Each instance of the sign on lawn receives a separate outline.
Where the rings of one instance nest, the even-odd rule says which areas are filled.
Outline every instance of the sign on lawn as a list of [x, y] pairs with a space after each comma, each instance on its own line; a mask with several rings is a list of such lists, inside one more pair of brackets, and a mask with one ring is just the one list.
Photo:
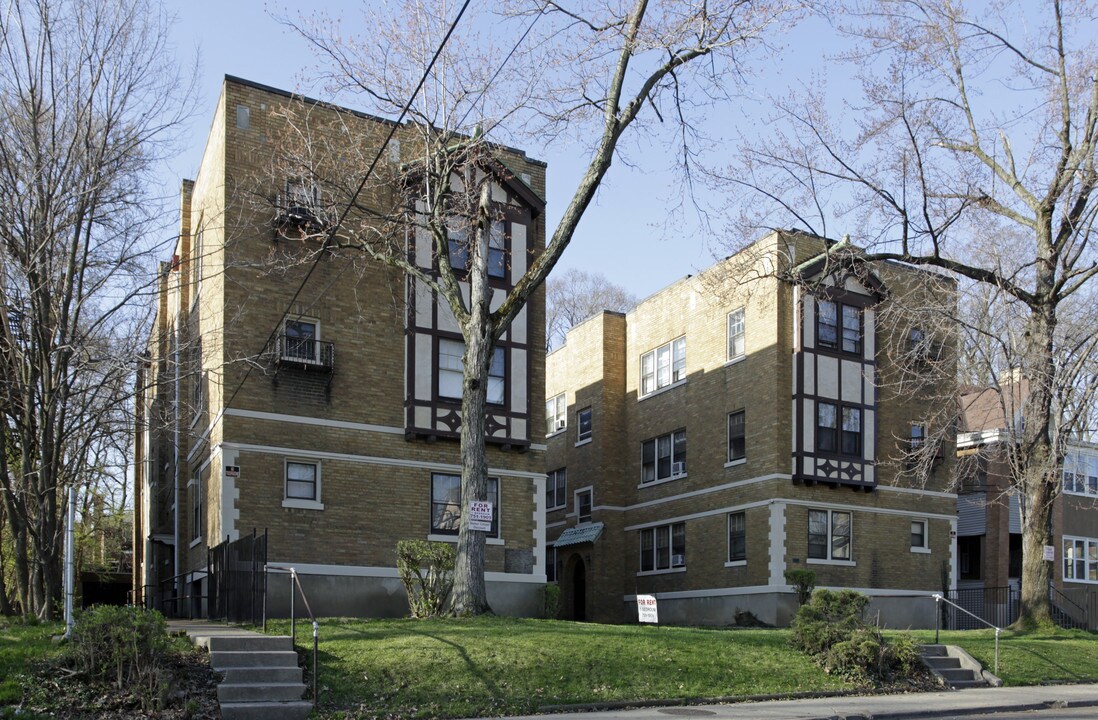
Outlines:
[[658, 623], [657, 601], [653, 595], [637, 595], [637, 602], [639, 622], [644, 623]]
[[489, 532], [492, 528], [493, 504], [489, 501], [470, 501], [469, 506], [469, 527], [473, 530]]

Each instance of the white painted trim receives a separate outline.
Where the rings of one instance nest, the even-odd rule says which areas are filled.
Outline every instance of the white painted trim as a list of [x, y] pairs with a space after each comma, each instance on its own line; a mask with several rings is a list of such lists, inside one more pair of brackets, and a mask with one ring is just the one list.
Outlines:
[[[776, 594], [793, 594], [788, 585], [768, 585], [764, 586], [752, 586], [717, 588], [698, 590], [653, 593], [658, 600], [706, 598], [751, 595], [775, 593]], [[924, 598], [930, 601], [933, 595], [941, 590], [915, 590], [868, 588], [857, 588], [822, 586], [817, 586], [822, 589], [837, 590], [850, 589], [874, 597], [909, 597], [913, 599]], [[636, 594], [628, 594], [623, 596], [623, 602], [636, 602]]]
[[[372, 566], [359, 566], [318, 564], [269, 561], [268, 566], [292, 567], [301, 575], [325, 575], [351, 577], [399, 578], [399, 574], [396, 568]], [[545, 575], [496, 572], [485, 572], [485, 580], [495, 582], [507, 582], [541, 584], [545, 583]], [[269, 572], [283, 574], [287, 571], [270, 567]]]
[[723, 566], [727, 568], [734, 567], [742, 567], [747, 565], [747, 560], [738, 560], [736, 561], [726, 561]]
[[186, 458], [188, 462], [201, 450], [202, 446], [206, 444], [209, 435], [215, 425], [223, 418], [225, 411], [223, 410], [216, 415], [204, 429], [202, 433], [196, 438], [194, 438], [194, 443]]
[[642, 402], [645, 400], [661, 394], [683, 385], [687, 383], [687, 378], [669, 384], [655, 390], [645, 395], [638, 397], [638, 402]]
[[678, 522], [682, 522], [754, 508], [770, 505], [773, 501], [769, 499], [735, 506], [713, 509], [696, 513], [657, 520], [624, 527], [623, 531], [634, 531]]
[[855, 561], [847, 560], [841, 560], [817, 558], [806, 558], [806, 564], [815, 565], [826, 565], [846, 567], [856, 567], [857, 563]]
[[769, 532], [769, 560], [768, 565], [769, 575], [768, 582], [773, 586], [780, 586], [784, 581], [784, 575], [786, 568], [785, 556], [786, 548], [786, 518], [785, 514], [786, 504], [775, 502], [770, 505]]
[[588, 438], [575, 442], [574, 447], [580, 447], [591, 443], [593, 438], [589, 437]]
[[203, 542], [203, 538], [200, 536], [191, 541], [188, 547], [193, 549]]
[[547, 445], [545, 444], [532, 443], [528, 448], [532, 451], [539, 451], [543, 452], [547, 451]]
[[[792, 476], [788, 474], [776, 473], [710, 487], [654, 500], [647, 501], [624, 507], [625, 511], [629, 511], [694, 497], [762, 482], [773, 480], [791, 480]], [[643, 487], [649, 487], [667, 480], [644, 484]]]
[[727, 367], [738, 364], [747, 359], [747, 354], [745, 350], [745, 353], [723, 363], [722, 367]]
[[912, 488], [904, 488], [885, 485], [878, 485], [877, 490], [881, 491], [901, 493], [932, 497], [940, 497], [950, 499], [956, 499], [958, 494], [954, 493], [927, 490]]
[[558, 522], [548, 523], [547, 522], [545, 526], [546, 530], [552, 529], [558, 527], [562, 527], [567, 525], [567, 521], [560, 521]]
[[249, 410], [233, 408], [228, 408], [224, 410], [224, 415], [276, 422], [290, 423], [383, 433], [405, 435], [405, 429], [395, 427], [311, 417]]
[[[444, 542], [457, 544], [458, 540], [458, 536], [456, 535], [428, 533], [427, 540], [434, 542]], [[501, 538], [487, 537], [485, 539], [486, 545], [492, 545], [501, 546], [505, 545], [505, 541]]]
[[[218, 466], [221, 485], [221, 536], [227, 536], [230, 541], [239, 539], [238, 523], [240, 514], [237, 504], [240, 498], [240, 493], [237, 483], [238, 478], [229, 477], [225, 475], [224, 466], [229, 465], [238, 466], [238, 454], [236, 450], [225, 448], [223, 444], [213, 448], [219, 458]], [[212, 458], [214, 453], [210, 453]]]
[[921, 554], [932, 554], [932, 549], [925, 547], [911, 547], [910, 550], [912, 553]]
[[742, 465], [746, 464], [747, 460], [746, 457], [724, 463], [723, 467], [728, 468]]
[[[460, 473], [461, 469], [460, 464], [405, 460], [403, 459], [330, 452], [243, 443], [225, 442], [223, 447], [237, 451], [262, 453], [322, 460], [333, 460], [393, 467], [402, 467]], [[488, 468], [488, 473], [494, 476], [505, 476], [536, 480], [545, 477], [544, 473], [531, 472], [496, 468]]]
[[640, 577], [643, 576], [647, 576], [662, 575], [678, 573], [685, 573], [687, 568], [684, 565], [679, 567], [647, 571], [640, 571], [636, 572], [636, 576]]
[[287, 498], [282, 500], [282, 507], [287, 508], [313, 510], [324, 510], [325, 505], [321, 502], [297, 498]]

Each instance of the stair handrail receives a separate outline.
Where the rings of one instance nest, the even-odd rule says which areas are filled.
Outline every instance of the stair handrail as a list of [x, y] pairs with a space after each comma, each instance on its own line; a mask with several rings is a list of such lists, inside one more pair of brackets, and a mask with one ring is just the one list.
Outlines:
[[[313, 662], [312, 683], [312, 691], [314, 708], [318, 707], [318, 652], [319, 624], [311, 608], [295, 567], [283, 565], [267, 564], [265, 568], [265, 572], [269, 571], [289, 573], [291, 577], [290, 597], [291, 641], [292, 647], [296, 647], [296, 635], [295, 586], [304, 604], [312, 623], [313, 637], [313, 645], [312, 658]], [[266, 603], [264, 603], [264, 631], [266, 628]]]
[[999, 658], [999, 640], [1002, 629], [987, 621], [948, 599], [939, 593], [934, 593], [931, 597], [936, 601], [936, 625], [935, 644], [939, 644], [939, 634], [941, 614], [940, 609], [940, 603], [945, 602], [991, 628], [995, 630], [995, 648], [994, 671], [995, 675], [998, 675]]
[[[1048, 584], [1050, 601], [1054, 607], [1058, 607], [1062, 613], [1067, 614], [1064, 608], [1056, 605], [1057, 598], [1075, 607], [1083, 618], [1087, 618], [1087, 610], [1081, 605], [1069, 597], [1062, 591], [1056, 587], [1050, 579]], [[1081, 624], [1074, 616], [1068, 615], [1076, 626]], [[1081, 623], [1085, 629], [1086, 622]]]

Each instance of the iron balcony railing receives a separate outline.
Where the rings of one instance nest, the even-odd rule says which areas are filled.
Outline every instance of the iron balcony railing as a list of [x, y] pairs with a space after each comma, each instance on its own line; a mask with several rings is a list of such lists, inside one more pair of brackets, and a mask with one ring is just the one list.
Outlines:
[[307, 338], [281, 335], [276, 338], [275, 357], [279, 364], [304, 368], [330, 371], [334, 369], [334, 343]]

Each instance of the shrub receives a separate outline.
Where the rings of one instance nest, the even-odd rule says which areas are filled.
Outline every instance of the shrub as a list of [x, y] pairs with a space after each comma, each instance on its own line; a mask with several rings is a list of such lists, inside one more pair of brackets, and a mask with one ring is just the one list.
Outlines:
[[870, 600], [869, 596], [850, 590], [833, 591], [816, 589], [808, 602], [801, 606], [792, 624], [791, 645], [812, 656], [827, 672], [855, 680], [877, 680], [888, 679], [896, 675], [911, 675], [919, 666], [918, 644], [910, 634], [902, 634], [890, 643], [883, 637], [878, 629], [865, 623], [863, 614]]
[[93, 607], [77, 616], [65, 656], [73, 668], [93, 681], [111, 683], [118, 689], [128, 688], [134, 692], [146, 711], [164, 706], [170, 685], [170, 674], [166, 666], [170, 643], [165, 619], [158, 611], [136, 606], [104, 606]]
[[801, 569], [791, 569], [784, 572], [785, 579], [794, 589], [796, 593], [799, 606], [802, 606], [809, 601], [815, 588], [816, 576], [813, 571]]
[[547, 583], [543, 589], [543, 610], [545, 619], [557, 619], [559, 612], [561, 590], [559, 584], [553, 583]]
[[407, 594], [412, 618], [428, 618], [442, 615], [453, 586], [453, 574], [455, 563], [455, 552], [453, 546], [448, 543], [417, 540], [402, 540], [397, 543], [397, 565], [399, 576]]

